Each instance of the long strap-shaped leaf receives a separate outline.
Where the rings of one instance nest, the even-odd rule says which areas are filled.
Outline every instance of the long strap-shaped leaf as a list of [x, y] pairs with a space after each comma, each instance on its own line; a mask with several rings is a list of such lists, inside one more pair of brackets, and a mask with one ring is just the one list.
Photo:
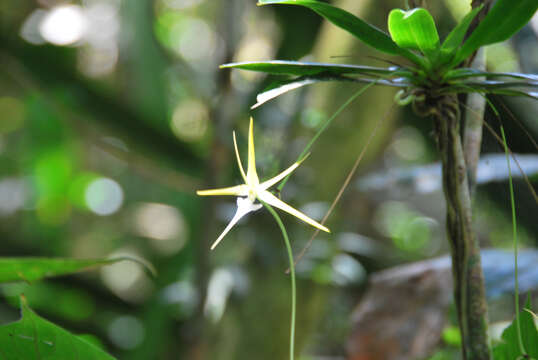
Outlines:
[[462, 43], [469, 27], [473, 20], [481, 9], [483, 8], [483, 5], [480, 5], [467, 14], [459, 23], [456, 27], [453, 28], [444, 41], [441, 47], [441, 54], [443, 63], [450, 63], [455, 55], [456, 52]]
[[315, 75], [313, 76], [306, 76], [284, 81], [273, 83], [271, 87], [262, 92], [257, 95], [257, 103], [252, 106], [251, 109], [256, 108], [273, 99], [283, 94], [301, 87], [320, 82], [336, 81], [345, 82], [353, 82], [388, 86], [402, 88], [410, 87], [412, 84], [401, 79], [396, 79], [393, 81], [389, 79], [371, 78], [359, 78], [340, 76], [331, 76]]
[[482, 71], [477, 69], [471, 68], [459, 68], [449, 71], [445, 76], [445, 80], [449, 81], [454, 80], [469, 78], [478, 77], [487, 77], [488, 79], [503, 78], [505, 77], [518, 79], [527, 80], [534, 82], [538, 82], [538, 75], [512, 72], [492, 72]]
[[401, 55], [407, 58], [416, 64], [422, 64], [422, 59], [415, 54], [406, 49], [401, 48], [391, 39], [389, 35], [372, 25], [364, 21], [350, 13], [344, 10], [319, 1], [307, 0], [259, 0], [258, 5], [281, 4], [294, 5], [307, 7], [334, 24], [354, 35], [368, 45], [380, 51], [394, 55]]
[[465, 42], [452, 63], [455, 65], [464, 60], [480, 47], [486, 45], [506, 40], [525, 25], [531, 18], [538, 8], [538, 0], [498, 0], [486, 16]]
[[[473, 82], [471, 83], [464, 83], [447, 86], [438, 91], [438, 95], [454, 93], [475, 93], [492, 94], [512, 96], [518, 96], [527, 97], [538, 101], [538, 91], [532, 91], [532, 88], [536, 88], [536, 85], [515, 83], [507, 84], [506, 83], [500, 84], [483, 83]], [[528, 90], [524, 88], [530, 88]]]
[[0, 283], [23, 281], [30, 282], [36, 281], [44, 278], [71, 274], [101, 266], [110, 265], [122, 261], [133, 261], [143, 266], [146, 271], [154, 277], [156, 273], [152, 266], [138, 259], [130, 257], [120, 257], [108, 259], [79, 259], [57, 258], [36, 258], [32, 257], [20, 258], [6, 258], [0, 257]]
[[331, 75], [358, 74], [376, 76], [388, 75], [393, 76], [411, 75], [410, 71], [395, 67], [385, 68], [355, 65], [307, 62], [276, 60], [268, 61], [246, 62], [224, 64], [219, 67], [224, 68], [233, 68], [261, 72], [276, 75], [310, 76], [322, 74]]

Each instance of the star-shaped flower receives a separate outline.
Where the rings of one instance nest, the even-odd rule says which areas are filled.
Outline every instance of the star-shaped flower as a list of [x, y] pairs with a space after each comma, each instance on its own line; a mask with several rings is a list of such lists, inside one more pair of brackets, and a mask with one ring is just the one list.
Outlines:
[[329, 229], [282, 201], [267, 190], [282, 180], [299, 166], [301, 161], [295, 163], [287, 169], [270, 179], [260, 183], [256, 170], [253, 134], [253, 121], [251, 117], [249, 126], [248, 149], [248, 164], [247, 173], [245, 174], [238, 151], [235, 132], [233, 134], [234, 147], [237, 160], [240, 171], [245, 183], [243, 184], [231, 187], [207, 190], [198, 190], [197, 194], [201, 196], [224, 195], [232, 195], [237, 196], [237, 209], [235, 215], [222, 233], [212, 245], [210, 250], [213, 250], [223, 238], [240, 219], [247, 214], [261, 208], [262, 204], [255, 204], [256, 200], [262, 201], [268, 204], [278, 208], [295, 216], [307, 223], [325, 232], [330, 232]]

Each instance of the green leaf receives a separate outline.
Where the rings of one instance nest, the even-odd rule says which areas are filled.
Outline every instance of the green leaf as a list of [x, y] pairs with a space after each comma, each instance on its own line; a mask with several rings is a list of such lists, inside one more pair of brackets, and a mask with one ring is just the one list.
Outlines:
[[0, 359], [7, 360], [74, 359], [95, 360], [113, 360], [114, 358], [89, 342], [80, 337], [74, 335], [54, 324], [40, 317], [29, 308], [24, 297], [21, 297], [21, 307], [22, 317], [19, 321], [5, 325], [0, 326]]
[[428, 11], [423, 8], [416, 8], [409, 11], [405, 11], [400, 9], [394, 9], [390, 12], [388, 22], [389, 31], [393, 39], [399, 47], [407, 49], [419, 50], [431, 60], [439, 49], [439, 38], [434, 20]]
[[368, 45], [380, 51], [394, 55], [400, 55], [404, 56], [415, 63], [420, 65], [423, 61], [418, 56], [407, 50], [399, 47], [387, 34], [376, 27], [364, 21], [352, 14], [344, 10], [319, 1], [307, 0], [259, 0], [258, 5], [283, 4], [301, 6], [307, 7], [334, 24], [352, 34]]
[[291, 61], [273, 60], [274, 61], [250, 62], [232, 63], [220, 65], [221, 68], [233, 68], [261, 72], [276, 75], [310, 76], [323, 74], [326, 75], [333, 75], [356, 74], [374, 76], [385, 75], [396, 76], [400, 76], [405, 74], [411, 76], [411, 72], [397, 67], [385, 68], [343, 64], [335, 64]]
[[[538, 91], [534, 91], [531, 89], [538, 89], [538, 84], [531, 84], [516, 82], [511, 83], [495, 81], [485, 81], [481, 82], [475, 81], [477, 82], [468, 82], [452, 84], [444, 87], [437, 93], [440, 95], [454, 93], [454, 94], [461, 93], [474, 93], [491, 94], [513, 96], [519, 96], [528, 97], [535, 100], [538, 100]], [[519, 88], [529, 88], [532, 90], [521, 89]]]
[[[342, 64], [334, 64], [307, 62], [272, 60], [274, 61], [252, 62], [247, 62], [224, 64], [219, 67], [224, 68], [234, 68], [252, 71], [262, 72], [274, 75], [287, 75], [298, 76], [298, 78], [273, 83], [269, 88], [257, 95], [257, 103], [250, 108], [256, 108], [266, 102], [292, 90], [321, 81], [338, 81], [375, 82], [380, 85], [400, 87], [407, 86], [404, 82], [391, 82], [388, 78], [397, 76], [411, 78], [414, 74], [410, 71], [396, 66], [388, 68], [384, 68], [365, 66]], [[343, 76], [345, 75], [363, 75], [373, 77], [370, 79], [360, 79]]]
[[150, 273], [154, 275], [156, 271], [149, 265], [144, 263], [140, 260], [128, 257], [119, 257], [110, 259], [88, 259], [82, 260], [59, 258], [0, 258], [0, 283], [21, 281], [32, 282], [43, 278], [64, 275], [91, 269], [99, 266], [108, 265], [121, 261], [134, 261], [140, 264]]
[[262, 105], [268, 101], [273, 99], [288, 92], [299, 88], [308, 85], [321, 81], [323, 80], [307, 79], [295, 79], [291, 81], [279, 82], [274, 84], [264, 91], [260, 93], [256, 96], [256, 103], [250, 109], [254, 109]]
[[383, 85], [387, 86], [403, 88], [411, 86], [412, 84], [408, 82], [398, 81], [400, 82], [394, 82], [390, 80], [384, 79], [350, 78], [352, 77], [338, 76], [329, 76], [320, 75], [316, 76], [309, 76], [301, 77], [290, 80], [276, 82], [262, 92], [258, 94], [256, 100], [258, 101], [250, 108], [252, 109], [256, 108], [273, 99], [288, 92], [302, 87], [308, 85], [320, 82], [334, 81], [347, 82], [354, 82], [378, 85]]
[[[503, 342], [494, 347], [494, 360], [510, 360], [517, 359], [521, 354], [518, 342], [516, 323], [516, 319], [505, 329], [501, 337], [502, 341]], [[538, 333], [532, 314], [525, 310], [519, 312], [519, 322], [520, 322], [523, 346], [526, 352], [531, 358], [538, 359]], [[526, 307], [531, 306], [528, 301]]]
[[503, 41], [508, 39], [526, 24], [534, 14], [538, 8], [538, 0], [498, 0], [486, 16], [468, 38], [458, 52], [451, 65], [456, 65], [468, 57], [481, 46]]
[[446, 63], [450, 62], [455, 55], [456, 50], [459, 48], [463, 41], [469, 27], [471, 23], [481, 9], [482, 9], [483, 5], [481, 5], [474, 9], [467, 14], [460, 22], [448, 35], [441, 46], [441, 50], [442, 62]]
[[532, 74], [528, 74], [512, 72], [489, 72], [476, 69], [472, 68], [459, 68], [448, 71], [445, 75], [444, 79], [447, 81], [452, 81], [462, 79], [477, 77], [485, 77], [489, 79], [502, 78], [512, 78], [526, 80], [533, 82], [538, 82], [538, 75]]

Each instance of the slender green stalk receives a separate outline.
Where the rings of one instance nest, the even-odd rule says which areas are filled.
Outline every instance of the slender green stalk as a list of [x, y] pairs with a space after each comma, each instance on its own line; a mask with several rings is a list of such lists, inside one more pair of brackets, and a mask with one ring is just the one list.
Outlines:
[[[302, 160], [310, 150], [310, 149], [320, 136], [337, 116], [359, 96], [363, 93], [378, 82], [375, 81], [362, 87], [349, 98], [334, 112], [332, 116], [325, 121], [315, 134], [310, 141], [306, 146], [298, 157], [297, 161]], [[291, 174], [289, 174], [280, 184], [277, 188], [280, 192], [288, 180]]]
[[295, 327], [296, 313], [296, 287], [295, 270], [292, 250], [287, 233], [284, 225], [279, 216], [273, 208], [269, 205], [262, 201], [258, 199], [264, 206], [272, 215], [275, 219], [282, 233], [285, 243], [289, 261], [291, 280], [292, 301], [290, 335], [290, 360], [294, 360]]
[[514, 287], [516, 323], [518, 342], [521, 354], [526, 354], [522, 339], [522, 335], [521, 330], [519, 316], [519, 297], [518, 274], [518, 249], [517, 226], [516, 220], [515, 201], [512, 179], [508, 147], [503, 127], [501, 124], [500, 128], [505, 150], [509, 177], [509, 183], [511, 204], [512, 216], [513, 233], [514, 251], [514, 261], [515, 267], [514, 272], [515, 282]]

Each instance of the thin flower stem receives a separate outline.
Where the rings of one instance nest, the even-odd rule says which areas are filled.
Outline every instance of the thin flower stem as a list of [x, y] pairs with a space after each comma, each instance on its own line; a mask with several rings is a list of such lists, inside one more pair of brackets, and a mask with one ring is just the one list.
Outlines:
[[503, 127], [501, 124], [500, 128], [503, 141], [504, 145], [504, 149], [506, 156], [509, 178], [510, 197], [511, 201], [512, 219], [513, 230], [514, 252], [514, 261], [515, 265], [514, 274], [515, 281], [514, 288], [516, 321], [517, 335], [518, 339], [518, 343], [521, 354], [526, 354], [522, 339], [521, 328], [519, 318], [519, 297], [518, 274], [518, 247], [517, 228], [514, 193], [512, 179], [508, 147]]
[[[374, 129], [369, 136], [365, 144], [352, 167], [334, 199], [329, 208], [329, 209], [321, 221], [322, 226], [326, 222], [329, 216], [331, 215], [343, 194], [345, 190], [348, 186], [356, 171], [362, 159], [372, 140], [376, 134], [382, 122], [386, 120], [394, 108], [394, 103], [385, 114], [376, 123]], [[295, 259], [295, 266], [300, 261], [306, 252], [310, 247], [313, 241], [319, 233], [319, 231], [317, 228], [309, 240], [303, 248]], [[286, 271], [287, 275], [290, 271], [289, 267]]]
[[279, 216], [276, 212], [271, 206], [264, 202], [258, 199], [263, 205], [272, 215], [275, 219], [282, 233], [285, 243], [288, 256], [290, 269], [291, 279], [291, 290], [292, 294], [290, 335], [290, 360], [294, 359], [295, 328], [296, 312], [296, 287], [295, 270], [292, 250], [288, 236], [284, 225]]
[[[516, 165], [535, 201], [538, 205], [538, 196], [525, 172], [523, 170], [517, 158], [510, 148], [508, 148], [508, 152], [514, 161]], [[502, 139], [486, 121], [482, 121], [484, 126], [501, 146], [504, 146]], [[499, 117], [499, 113], [492, 103], [486, 98], [487, 103], [498, 118]], [[461, 105], [470, 111], [474, 110], [468, 107], [463, 103]]]
[[[378, 82], [374, 81], [362, 87], [343, 103], [333, 114], [330, 118], [326, 120], [309, 142], [298, 157], [297, 162], [301, 161], [307, 154], [310, 150], [310, 149], [319, 137], [326, 129], [337, 116], [359, 96], [363, 93]], [[282, 190], [289, 178], [290, 174], [283, 180], [277, 188], [280, 192]]]

